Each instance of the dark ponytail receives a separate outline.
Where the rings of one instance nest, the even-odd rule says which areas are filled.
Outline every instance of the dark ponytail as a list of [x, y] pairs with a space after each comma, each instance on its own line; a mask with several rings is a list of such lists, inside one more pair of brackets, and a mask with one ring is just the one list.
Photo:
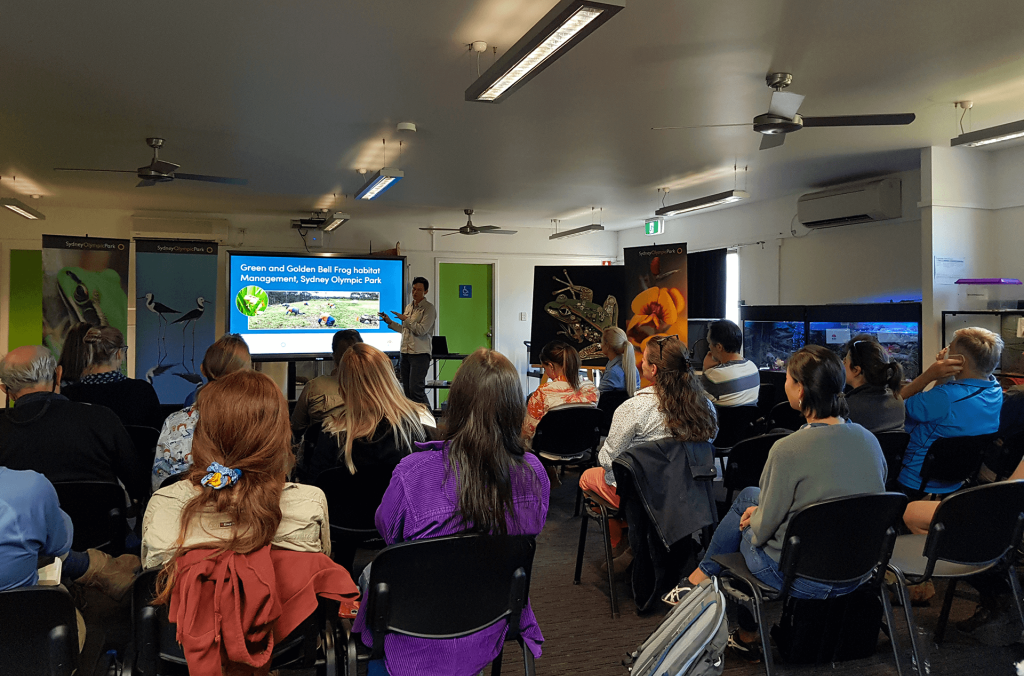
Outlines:
[[898, 362], [890, 360], [887, 352], [874, 337], [866, 334], [856, 337], [847, 344], [846, 352], [850, 357], [850, 367], [859, 367], [867, 383], [876, 387], [888, 387], [892, 392], [894, 397], [898, 395], [901, 389], [904, 375], [902, 367]]
[[804, 387], [804, 395], [800, 410], [805, 416], [820, 419], [835, 417], [849, 418], [849, 410], [843, 391], [845, 384], [845, 369], [842, 362], [836, 354], [827, 348], [819, 345], [808, 345], [791, 355], [787, 367], [787, 372], [792, 379]]
[[560, 367], [566, 380], [575, 393], [580, 387], [579, 371], [581, 364], [579, 354], [577, 350], [563, 341], [552, 341], [545, 345], [540, 354], [540, 360], [542, 364], [556, 365]]

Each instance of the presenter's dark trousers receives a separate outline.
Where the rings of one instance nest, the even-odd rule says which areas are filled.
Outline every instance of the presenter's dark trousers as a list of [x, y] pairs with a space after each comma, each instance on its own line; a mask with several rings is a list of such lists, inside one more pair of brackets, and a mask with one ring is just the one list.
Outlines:
[[425, 380], [431, 358], [429, 354], [414, 354], [402, 353], [400, 357], [400, 371], [402, 384], [405, 396], [410, 400], [429, 406], [425, 391]]

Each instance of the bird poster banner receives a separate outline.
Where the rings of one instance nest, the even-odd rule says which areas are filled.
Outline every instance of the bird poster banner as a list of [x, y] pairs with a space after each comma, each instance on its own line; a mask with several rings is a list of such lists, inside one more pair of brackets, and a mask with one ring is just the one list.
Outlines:
[[120, 239], [42, 235], [42, 280], [43, 342], [59, 360], [68, 329], [82, 321], [98, 327], [113, 326], [127, 336], [128, 281], [129, 267], [129, 240]]
[[212, 299], [217, 296], [218, 244], [207, 241], [136, 239], [135, 289], [136, 293], [135, 372], [137, 378], [144, 378], [153, 385], [162, 404], [179, 404], [203, 382], [199, 367], [207, 349], [215, 340], [215, 317]]
[[623, 310], [627, 336], [634, 347], [638, 365], [649, 340], [659, 336], [676, 336], [686, 345], [688, 341], [688, 314], [687, 297], [688, 289], [687, 244], [674, 244], [624, 248], [625, 285], [625, 300]]

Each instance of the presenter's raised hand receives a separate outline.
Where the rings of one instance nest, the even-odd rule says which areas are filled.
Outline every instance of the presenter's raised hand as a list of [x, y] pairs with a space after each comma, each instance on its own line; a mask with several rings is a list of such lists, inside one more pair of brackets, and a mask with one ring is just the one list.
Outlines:
[[407, 319], [407, 315], [393, 311], [392, 312], [392, 313], [395, 317], [396, 318], [401, 321], [405, 321]]

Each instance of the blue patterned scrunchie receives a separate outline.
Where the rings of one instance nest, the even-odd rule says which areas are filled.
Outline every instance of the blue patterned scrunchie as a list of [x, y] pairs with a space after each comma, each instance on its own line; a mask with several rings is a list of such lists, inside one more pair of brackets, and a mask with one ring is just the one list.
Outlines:
[[226, 467], [214, 461], [207, 469], [209, 473], [201, 480], [201, 484], [212, 488], [218, 490], [234, 485], [238, 482], [242, 474], [241, 470]]

